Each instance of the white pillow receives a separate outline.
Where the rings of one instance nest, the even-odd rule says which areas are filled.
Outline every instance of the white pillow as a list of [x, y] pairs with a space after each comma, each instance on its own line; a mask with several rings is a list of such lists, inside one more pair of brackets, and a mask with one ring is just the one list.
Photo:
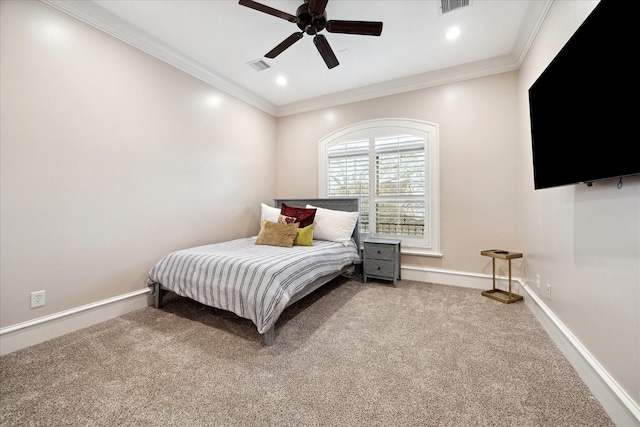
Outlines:
[[278, 219], [280, 214], [280, 209], [273, 207], [267, 205], [261, 202], [261, 221], [267, 221], [271, 222], [278, 223]]
[[352, 212], [340, 211], [316, 207], [308, 204], [306, 208], [313, 208], [317, 209], [314, 221], [314, 239], [333, 241], [341, 243], [346, 246], [349, 244], [353, 232], [359, 217], [359, 212]]

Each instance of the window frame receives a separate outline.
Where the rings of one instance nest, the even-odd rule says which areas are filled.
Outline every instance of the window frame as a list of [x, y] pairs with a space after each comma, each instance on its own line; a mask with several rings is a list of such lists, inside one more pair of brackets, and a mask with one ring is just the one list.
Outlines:
[[[328, 149], [336, 144], [364, 139], [371, 141], [392, 135], [397, 135], [402, 132], [424, 137], [426, 162], [425, 169], [426, 186], [424, 199], [427, 207], [428, 218], [425, 222], [425, 227], [429, 233], [430, 245], [422, 244], [403, 238], [402, 253], [442, 257], [440, 249], [440, 222], [439, 213], [440, 209], [439, 190], [439, 128], [437, 124], [420, 120], [401, 118], [382, 118], [356, 123], [345, 127], [331, 133], [319, 140], [318, 147], [319, 196], [327, 198], [328, 158]], [[369, 237], [385, 237], [385, 235], [373, 235]], [[369, 166], [373, 166], [371, 158]], [[372, 149], [369, 156], [373, 156]], [[397, 238], [388, 235], [389, 238]], [[370, 221], [373, 220], [370, 214]]]

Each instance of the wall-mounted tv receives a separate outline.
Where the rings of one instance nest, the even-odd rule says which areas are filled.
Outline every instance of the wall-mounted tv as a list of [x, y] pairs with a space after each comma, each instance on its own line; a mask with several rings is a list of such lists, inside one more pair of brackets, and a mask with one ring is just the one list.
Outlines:
[[620, 8], [620, 3], [612, 0], [602, 0], [587, 18], [530, 88], [529, 95], [533, 158], [534, 188], [539, 189], [581, 183], [591, 185], [592, 181], [640, 174], [639, 138], [640, 120], [634, 112], [638, 107], [634, 104], [638, 99], [638, 73], [631, 59], [637, 56], [639, 43], [633, 14]]

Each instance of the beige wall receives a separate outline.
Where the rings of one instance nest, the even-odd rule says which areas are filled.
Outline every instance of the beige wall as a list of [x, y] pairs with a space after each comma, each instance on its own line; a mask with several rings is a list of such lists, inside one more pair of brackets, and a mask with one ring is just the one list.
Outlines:
[[[399, 117], [423, 120], [439, 125], [440, 144], [441, 246], [443, 258], [403, 255], [403, 266], [425, 267], [466, 272], [491, 272], [491, 260], [479, 255], [481, 250], [497, 247], [518, 251], [522, 249], [519, 228], [519, 205], [516, 181], [517, 139], [516, 112], [514, 108], [517, 98], [517, 73], [511, 72], [337, 107], [280, 118], [278, 125], [278, 165], [277, 192], [279, 197], [317, 196], [318, 190], [318, 141], [328, 134], [351, 124], [376, 118]], [[513, 264], [515, 275], [521, 261], [515, 259]]]
[[[534, 191], [533, 180], [527, 90], [595, 6], [598, 1], [555, 1], [520, 70], [519, 95], [519, 144], [518, 167], [523, 249], [526, 254], [526, 279], [530, 288], [534, 290], [587, 350], [636, 403], [640, 405], [640, 177], [625, 178], [622, 189], [616, 189], [617, 180], [595, 182], [592, 187], [577, 185]], [[544, 297], [544, 286], [548, 283], [552, 285], [551, 300]], [[543, 289], [537, 290], [535, 274], [540, 274]], [[605, 123], [606, 127], [616, 123]]]
[[[272, 197], [308, 197], [317, 195], [317, 141], [331, 132], [360, 121], [386, 117], [405, 117], [437, 123], [440, 131], [441, 234], [443, 258], [404, 256], [402, 265], [474, 273], [490, 273], [490, 261], [478, 254], [484, 248], [500, 247], [522, 251], [526, 258], [514, 263], [516, 272], [636, 403], [640, 401], [640, 177], [628, 178], [620, 191], [610, 182], [533, 191], [526, 90], [597, 3], [593, 1], [556, 1], [519, 72], [512, 72], [276, 119], [37, 1], [1, 1], [0, 171], [0, 328], [143, 288], [149, 266], [169, 250], [256, 233], [260, 201], [269, 202]], [[29, 292], [46, 289], [47, 306], [29, 310]], [[535, 285], [535, 275], [553, 286], [551, 301]]]
[[[277, 193], [279, 197], [316, 196], [318, 191], [318, 140], [330, 133], [357, 122], [386, 117], [405, 117], [437, 123], [440, 129], [441, 231], [442, 259], [403, 255], [403, 267], [432, 268], [460, 272], [491, 273], [491, 262], [478, 255], [481, 249], [499, 247], [524, 252], [525, 258], [514, 261], [514, 275], [523, 277], [528, 285], [637, 405], [640, 398], [640, 177], [625, 178], [623, 189], [617, 190], [615, 181], [598, 182], [589, 188], [581, 185], [534, 191], [533, 182], [527, 89], [595, 6], [597, 1], [555, 2], [521, 70], [437, 87], [280, 118], [278, 124], [278, 146]], [[552, 300], [546, 299], [543, 287], [552, 283]], [[536, 287], [536, 273], [541, 276], [542, 289]]]
[[[257, 233], [260, 201], [269, 202], [275, 195], [275, 152], [276, 118], [224, 94], [190, 76], [38, 1], [1, 1], [1, 85], [0, 89], [1, 193], [0, 242], [1, 246], [0, 323], [3, 327], [145, 288], [145, 277], [151, 265], [170, 250]], [[30, 291], [46, 290], [46, 306], [30, 310]]]

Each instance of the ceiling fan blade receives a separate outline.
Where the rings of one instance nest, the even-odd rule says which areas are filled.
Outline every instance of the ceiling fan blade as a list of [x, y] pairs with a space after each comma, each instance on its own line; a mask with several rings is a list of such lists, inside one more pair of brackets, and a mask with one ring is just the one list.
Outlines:
[[313, 40], [319, 52], [326, 64], [329, 69], [333, 68], [339, 64], [339, 63], [325, 36], [317, 33]]
[[265, 57], [273, 59], [281, 53], [303, 37], [304, 32], [298, 32], [291, 35], [265, 55]]
[[338, 33], [364, 35], [379, 36], [382, 31], [383, 23], [381, 22], [359, 21], [329, 20], [326, 24], [326, 30], [331, 33]]
[[283, 19], [287, 20], [293, 23], [297, 23], [298, 20], [296, 16], [290, 14], [273, 8], [251, 0], [239, 0], [239, 4], [248, 7], [271, 15]]
[[328, 1], [329, 0], [309, 0], [309, 10], [312, 14], [313, 15], [323, 15], [324, 12], [326, 8]]

